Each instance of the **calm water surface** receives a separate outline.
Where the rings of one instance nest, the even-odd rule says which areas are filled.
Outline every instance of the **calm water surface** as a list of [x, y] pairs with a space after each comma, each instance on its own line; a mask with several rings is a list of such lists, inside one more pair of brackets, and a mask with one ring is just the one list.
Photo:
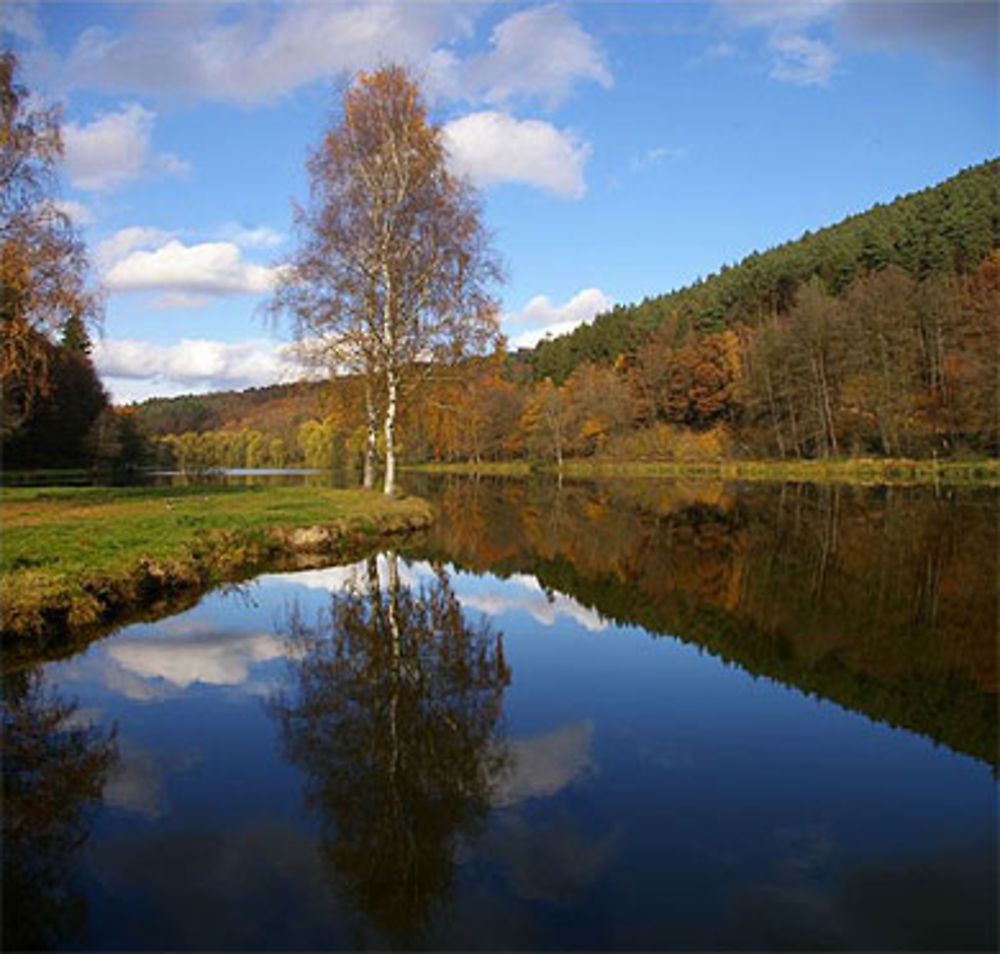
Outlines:
[[440, 519], [428, 536], [356, 564], [269, 575], [209, 594], [186, 612], [119, 630], [68, 659], [8, 661], [5, 672], [4, 943], [76, 949], [223, 949], [440, 948], [990, 950], [997, 944], [997, 492], [863, 489], [784, 486], [581, 485], [410, 478], [411, 488], [435, 499]]

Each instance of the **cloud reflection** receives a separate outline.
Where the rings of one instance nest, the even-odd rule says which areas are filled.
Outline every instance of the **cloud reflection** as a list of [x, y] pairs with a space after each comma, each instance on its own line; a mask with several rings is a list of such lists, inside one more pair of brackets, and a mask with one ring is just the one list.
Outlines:
[[[534, 576], [518, 573], [506, 579], [491, 576], [477, 577], [456, 571], [451, 577], [455, 593], [463, 608], [478, 611], [492, 617], [515, 611], [527, 612], [540, 625], [551, 627], [561, 618], [567, 618], [591, 632], [603, 631], [608, 624], [599, 614], [583, 606], [572, 598], [556, 591], [546, 591]], [[333, 593], [340, 593], [357, 586], [359, 581], [365, 579], [366, 567], [363, 562], [350, 565], [261, 577], [263, 583], [280, 583]], [[412, 588], [432, 579], [434, 574], [429, 563], [421, 562], [399, 562], [400, 583]], [[380, 555], [378, 563], [380, 585], [384, 588], [387, 584], [386, 560]], [[488, 591], [481, 588], [481, 579], [488, 580]]]
[[247, 682], [251, 665], [287, 655], [288, 647], [284, 640], [271, 634], [235, 632], [189, 634], [179, 638], [171, 635], [168, 639], [123, 638], [108, 647], [108, 655], [125, 670], [147, 679], [158, 678], [180, 688], [186, 688], [195, 683], [214, 685], [233, 686]]
[[492, 801], [498, 807], [507, 807], [531, 798], [543, 798], [553, 796], [594, 766], [590, 753], [593, 726], [588, 720], [565, 725], [545, 734], [511, 742], [509, 747], [510, 759], [505, 771], [497, 782]]

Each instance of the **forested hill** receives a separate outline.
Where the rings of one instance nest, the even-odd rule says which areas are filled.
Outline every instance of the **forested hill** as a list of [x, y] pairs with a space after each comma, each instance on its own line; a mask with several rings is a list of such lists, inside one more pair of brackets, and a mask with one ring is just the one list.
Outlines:
[[154, 438], [186, 432], [200, 433], [227, 428], [249, 427], [257, 429], [271, 436], [282, 436], [305, 420], [323, 415], [323, 385], [315, 382], [301, 382], [293, 384], [282, 384], [239, 391], [229, 391], [165, 398], [151, 398], [135, 405], [147, 432]]
[[[946, 182], [747, 259], [692, 286], [601, 315], [590, 325], [507, 358], [472, 360], [412, 386], [401, 414], [399, 444], [409, 462], [527, 458], [560, 463], [564, 456], [643, 460], [743, 457], [755, 458], [1000, 456], [1000, 406], [996, 399], [1000, 326], [1000, 159], [961, 172]], [[136, 416], [178, 466], [263, 466], [302, 462], [319, 467], [356, 464], [365, 442], [363, 392], [357, 379], [341, 378], [332, 385], [306, 384], [146, 402]]]
[[539, 343], [533, 350], [522, 349], [512, 358], [516, 375], [562, 382], [574, 369], [586, 362], [605, 364], [638, 348], [651, 332], [672, 317], [678, 340], [691, 332], [708, 334], [741, 324], [753, 328], [791, 311], [798, 288], [814, 276], [821, 280], [830, 294], [838, 296], [861, 274], [890, 265], [900, 266], [916, 279], [972, 271], [992, 249], [1000, 246], [1000, 158], [964, 170], [940, 184], [897, 199], [761, 253], [754, 252], [736, 264], [682, 289], [607, 311], [569, 334]]

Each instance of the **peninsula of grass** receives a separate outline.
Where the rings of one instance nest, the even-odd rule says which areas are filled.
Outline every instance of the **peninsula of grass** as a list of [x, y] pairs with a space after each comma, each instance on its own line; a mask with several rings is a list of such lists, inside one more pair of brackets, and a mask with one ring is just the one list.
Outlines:
[[318, 560], [356, 553], [382, 538], [419, 529], [432, 521], [430, 505], [415, 497], [387, 498], [376, 492], [305, 487], [165, 487], [87, 488], [4, 488], [0, 493], [0, 523], [3, 529], [0, 575], [3, 637], [39, 636], [110, 623], [142, 607], [222, 582], [241, 579], [277, 560]]
[[[593, 479], [668, 478], [755, 482], [836, 483], [895, 485], [930, 484], [1000, 484], [1000, 459], [950, 460], [852, 458], [761, 460], [726, 459], [641, 461], [595, 457], [565, 459], [561, 472], [565, 477]], [[515, 460], [505, 461], [434, 463], [419, 465], [412, 469], [425, 472], [491, 476], [525, 477], [534, 474], [559, 474], [555, 463]]]

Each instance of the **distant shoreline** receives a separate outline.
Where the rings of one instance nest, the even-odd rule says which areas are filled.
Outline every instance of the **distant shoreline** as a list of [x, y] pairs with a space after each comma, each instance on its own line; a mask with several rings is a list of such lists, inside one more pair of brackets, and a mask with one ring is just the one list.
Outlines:
[[[978, 484], [992, 486], [1000, 485], [1000, 460], [994, 458], [970, 460], [884, 459], [880, 458], [839, 458], [808, 460], [750, 460], [722, 459], [698, 461], [621, 461], [597, 458], [564, 460], [562, 471], [563, 477], [600, 479], [661, 478], [736, 481], [879, 484]], [[537, 474], [557, 475], [559, 471], [555, 464], [515, 460], [499, 461], [412, 464], [405, 469], [419, 472], [521, 477]]]

